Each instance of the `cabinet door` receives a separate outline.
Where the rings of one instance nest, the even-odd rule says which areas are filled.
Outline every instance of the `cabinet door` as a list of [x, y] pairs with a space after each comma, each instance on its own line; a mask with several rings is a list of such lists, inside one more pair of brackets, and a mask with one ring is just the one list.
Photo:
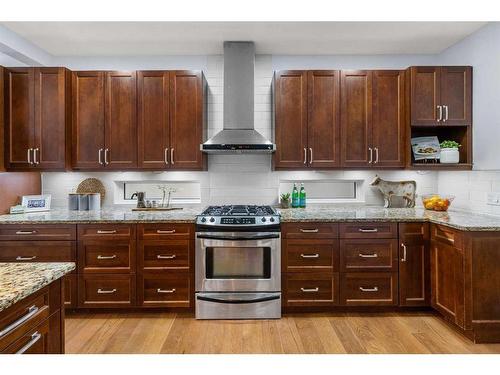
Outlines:
[[6, 161], [7, 168], [12, 170], [19, 169], [25, 169], [35, 166], [27, 161], [29, 157], [32, 162], [32, 151], [28, 157], [28, 149], [33, 148], [34, 138], [34, 87], [33, 83], [34, 71], [32, 68], [16, 68], [6, 70], [5, 79], [5, 131]]
[[276, 73], [274, 85], [275, 117], [275, 129], [276, 151], [273, 156], [274, 167], [278, 169], [300, 169], [307, 168], [307, 71], [281, 71]]
[[427, 223], [407, 223], [399, 225], [400, 240], [399, 255], [399, 306], [428, 306], [430, 302], [430, 279], [429, 264], [430, 260], [429, 247], [429, 227]]
[[63, 68], [35, 68], [35, 77], [35, 140], [34, 144], [35, 150], [35, 162], [39, 168], [48, 169], [64, 169], [66, 160], [66, 128], [67, 120], [66, 99], [66, 70]]
[[170, 73], [170, 130], [170, 168], [174, 169], [189, 170], [203, 170], [206, 165], [206, 155], [200, 151], [200, 144], [203, 143], [203, 136], [205, 118], [204, 97], [205, 86], [201, 71], [174, 71]]
[[472, 67], [456, 67], [441, 67], [441, 95], [440, 104], [444, 106], [443, 124], [448, 125], [470, 125], [472, 121]]
[[340, 79], [340, 71], [309, 71], [307, 80], [308, 84], [308, 126], [307, 133], [309, 158], [307, 163], [314, 168], [331, 168], [340, 166], [340, 97], [339, 93]]
[[72, 167], [78, 169], [91, 169], [102, 168], [104, 165], [104, 157], [102, 152], [105, 148], [104, 143], [104, 73], [98, 71], [80, 72], [73, 72], [72, 79]]
[[169, 88], [169, 72], [163, 71], [137, 71], [138, 99], [138, 164], [139, 168], [150, 169], [163, 169], [168, 168], [169, 162]]
[[404, 167], [405, 163], [405, 146], [404, 95], [404, 71], [394, 70], [396, 71], [386, 70], [386, 71], [373, 71], [373, 90], [372, 94], [373, 106], [372, 143], [374, 150], [374, 161], [372, 165], [382, 167]]
[[137, 132], [136, 103], [136, 71], [132, 72], [106, 72], [106, 92], [105, 96], [106, 100], [105, 113], [105, 164], [108, 169], [128, 169], [137, 167]]
[[371, 138], [372, 118], [372, 71], [342, 71], [341, 77], [341, 164], [345, 167], [364, 167], [371, 166], [370, 160], [373, 160], [373, 153], [369, 151]]
[[440, 100], [440, 82], [439, 75], [440, 71], [439, 67], [412, 67], [410, 73], [411, 71], [411, 125], [437, 125], [440, 117], [440, 113], [438, 106], [441, 105]]

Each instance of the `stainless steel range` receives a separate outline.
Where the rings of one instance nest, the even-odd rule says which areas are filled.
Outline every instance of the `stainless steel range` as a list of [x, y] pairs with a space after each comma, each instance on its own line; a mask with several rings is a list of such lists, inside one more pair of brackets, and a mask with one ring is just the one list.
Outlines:
[[280, 217], [271, 206], [233, 205], [231, 206], [210, 206], [196, 219], [196, 257], [195, 261], [196, 275], [196, 319], [268, 319], [281, 317], [281, 254]]

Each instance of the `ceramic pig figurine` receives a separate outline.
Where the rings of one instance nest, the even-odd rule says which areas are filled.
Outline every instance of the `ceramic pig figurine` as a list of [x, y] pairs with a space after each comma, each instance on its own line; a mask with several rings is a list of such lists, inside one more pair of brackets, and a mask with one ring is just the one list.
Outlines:
[[416, 181], [385, 181], [376, 175], [374, 180], [371, 182], [371, 186], [377, 186], [383, 195], [385, 203], [383, 207], [390, 208], [412, 208], [415, 206], [416, 190]]

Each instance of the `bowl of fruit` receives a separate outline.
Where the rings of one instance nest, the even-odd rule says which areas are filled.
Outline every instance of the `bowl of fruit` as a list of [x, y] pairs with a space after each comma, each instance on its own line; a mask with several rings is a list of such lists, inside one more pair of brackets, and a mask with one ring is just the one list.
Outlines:
[[455, 196], [448, 195], [430, 194], [428, 195], [422, 195], [422, 199], [425, 209], [437, 211], [447, 211], [453, 200]]

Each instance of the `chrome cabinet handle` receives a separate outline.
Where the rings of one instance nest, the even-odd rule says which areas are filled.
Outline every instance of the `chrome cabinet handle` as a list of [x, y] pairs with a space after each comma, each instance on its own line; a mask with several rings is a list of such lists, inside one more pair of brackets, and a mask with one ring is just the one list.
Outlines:
[[441, 105], [438, 105], [437, 108], [439, 112], [439, 115], [437, 121], [438, 122], [442, 121], [443, 114], [443, 110]]
[[158, 230], [156, 231], [158, 235], [159, 234], [172, 234], [176, 232], [175, 228], [174, 230]]
[[375, 164], [378, 163], [379, 159], [379, 152], [378, 147], [376, 147], [374, 148], [375, 152], [375, 160], [374, 162]]
[[363, 292], [376, 292], [378, 291], [378, 287], [374, 286], [376, 287], [371, 288], [367, 288], [359, 287], [359, 290]]
[[31, 152], [32, 148], [28, 148], [27, 151], [27, 160], [28, 164], [31, 164], [29, 165], [33, 164], [31, 160]]
[[33, 260], [37, 258], [36, 256], [26, 257], [21, 256], [17, 256], [16, 259], [16, 261], [28, 261]]
[[359, 257], [364, 258], [377, 258], [378, 256], [378, 254], [376, 253], [369, 254], [365, 254], [359, 253]]
[[164, 153], [164, 161], [167, 166], [169, 164], [168, 157], [168, 152], [169, 148], [165, 148]]
[[39, 163], [39, 161], [37, 159], [37, 152], [39, 152], [39, 148], [35, 148], [34, 150], [33, 148], [33, 164], [38, 165]]
[[39, 310], [39, 309], [36, 305], [32, 305], [32, 306], [28, 308], [28, 313], [23, 316], [10, 324], [1, 330], [0, 331], [0, 338], [4, 336], [28, 320], [36, 314]]
[[310, 157], [309, 164], [312, 164], [313, 160], [313, 149], [311, 148], [309, 148], [310, 152]]
[[103, 260], [114, 259], [118, 257], [116, 256], [118, 255], [114, 254], [110, 256], [108, 256], [98, 255], [97, 258], [99, 260]]
[[312, 293], [317, 292], [319, 291], [319, 287], [313, 288], [301, 288], [303, 287], [300, 288], [302, 292], [308, 293]]
[[303, 258], [319, 258], [320, 255], [317, 253], [315, 254], [301, 254], [299, 255]]
[[370, 146], [368, 149], [369, 149], [369, 154], [370, 154], [368, 163], [371, 164], [373, 161], [373, 150]]
[[108, 290], [106, 290], [99, 288], [97, 291], [98, 294], [112, 294], [116, 292], [117, 290], [116, 288]]
[[404, 243], [401, 243], [401, 247], [403, 248], [403, 256], [401, 260], [401, 262], [406, 262], [407, 258], [407, 248]]
[[448, 114], [449, 116], [448, 107], [447, 105], [444, 106], [445, 112], [445, 117], [443, 121], [444, 122], [448, 120]]
[[115, 230], [97, 230], [97, 234], [114, 234], [118, 232]]
[[319, 231], [319, 229], [315, 228], [317, 229], [301, 229], [299, 230], [303, 233], [318, 233]]
[[98, 163], [101, 165], [103, 165], [102, 158], [102, 153], [103, 149], [101, 147], [98, 151]]
[[109, 150], [107, 147], [104, 151], [104, 161], [105, 165], [108, 165], [109, 163], [108, 158], [109, 154]]
[[157, 254], [157, 259], [175, 259], [176, 257], [176, 255], [175, 254], [171, 255], [165, 255], [159, 254], [158, 256]]
[[32, 334], [31, 338], [32, 339], [15, 353], [18, 354], [22, 354], [26, 352], [29, 349], [37, 342], [39, 341], [42, 336], [37, 330], [36, 332]]
[[16, 235], [29, 235], [36, 234], [37, 232], [36, 230], [30, 231], [26, 231], [20, 230], [15, 232]]
[[176, 289], [175, 288], [171, 289], [164, 289], [158, 288], [157, 291], [157, 293], [175, 293]]
[[364, 233], [374, 233], [378, 232], [378, 229], [377, 228], [367, 229], [359, 228], [358, 231]]
[[174, 161], [174, 148], [171, 148], [170, 153], [170, 161], [172, 165], [175, 164]]
[[304, 162], [302, 163], [306, 164], [307, 162], [307, 150], [304, 146]]

